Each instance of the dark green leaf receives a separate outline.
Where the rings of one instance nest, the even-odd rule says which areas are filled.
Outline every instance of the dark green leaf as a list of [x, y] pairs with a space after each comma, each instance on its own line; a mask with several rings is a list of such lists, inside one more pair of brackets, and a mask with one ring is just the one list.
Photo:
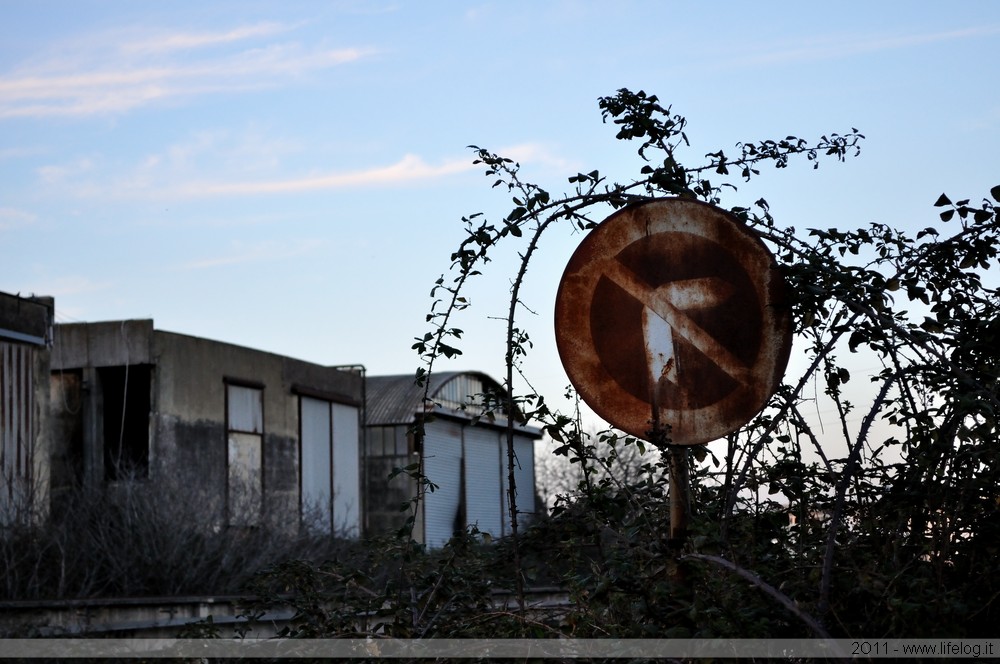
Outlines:
[[526, 214], [527, 210], [523, 207], [517, 207], [511, 211], [507, 218], [507, 221], [515, 221], [521, 218]]

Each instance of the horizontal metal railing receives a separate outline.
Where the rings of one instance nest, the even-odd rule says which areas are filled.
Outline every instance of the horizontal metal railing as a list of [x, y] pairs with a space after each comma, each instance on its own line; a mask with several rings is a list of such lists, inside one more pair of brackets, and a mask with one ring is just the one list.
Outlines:
[[[209, 620], [225, 637], [241, 626], [251, 627], [252, 638], [269, 638], [275, 635], [294, 618], [295, 612], [291, 605], [275, 606], [251, 623], [244, 614], [245, 608], [255, 598], [241, 595], [207, 596], [78, 599], [0, 602], [0, 637], [93, 637], [108, 636], [144, 638], [175, 637], [186, 629]], [[525, 590], [526, 609], [534, 613], [567, 610], [571, 605], [567, 592], [555, 587], [540, 587]], [[515, 593], [497, 589], [492, 595], [495, 609], [517, 610], [518, 602]]]

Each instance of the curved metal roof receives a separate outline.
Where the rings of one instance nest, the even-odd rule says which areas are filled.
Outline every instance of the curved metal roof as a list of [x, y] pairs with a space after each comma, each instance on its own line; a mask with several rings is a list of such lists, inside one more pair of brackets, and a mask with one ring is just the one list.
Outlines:
[[[427, 412], [423, 402], [425, 388], [415, 384], [414, 374], [383, 376], [368, 376], [366, 386], [366, 413], [367, 425], [384, 425], [411, 424], [417, 415]], [[469, 403], [468, 397], [475, 392], [488, 391], [503, 394], [504, 390], [495, 380], [480, 372], [442, 371], [430, 374], [428, 396], [439, 405], [438, 412], [470, 416], [474, 413], [465, 413], [461, 408], [462, 403]], [[461, 385], [477, 383], [482, 387], [477, 390], [463, 390]]]

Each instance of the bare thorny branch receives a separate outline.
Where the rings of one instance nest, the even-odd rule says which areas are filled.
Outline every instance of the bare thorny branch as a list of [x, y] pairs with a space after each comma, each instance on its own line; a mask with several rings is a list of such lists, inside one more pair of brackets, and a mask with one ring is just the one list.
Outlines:
[[[774, 247], [796, 293], [794, 306], [800, 334], [809, 331], [813, 340], [807, 370], [777, 396], [762, 418], [747, 425], [753, 433], [736, 468], [729, 466], [726, 477], [722, 541], [753, 467], [780, 427], [786, 423], [808, 438], [822, 460], [828, 485], [836, 482], [834, 517], [829, 526], [821, 589], [821, 615], [829, 595], [833, 569], [832, 554], [841, 522], [844, 496], [860, 468], [860, 456], [876, 418], [883, 417], [887, 404], [903, 411], [894, 420], [911, 432], [922, 432], [914, 390], [903, 378], [920, 375], [919, 390], [944, 386], [945, 399], [953, 399], [950, 386], [975, 393], [997, 410], [997, 393], [989, 383], [990, 372], [979, 376], [954, 358], [958, 338], [940, 333], [957, 307], [995, 307], [995, 300], [960, 299], [961, 288], [973, 292], [980, 283], [966, 268], [985, 267], [996, 257], [995, 207], [987, 201], [979, 208], [941, 196], [942, 221], [958, 216], [962, 227], [949, 238], [938, 241], [934, 229], [923, 230], [915, 240], [883, 225], [851, 231], [813, 229], [807, 242], [792, 229], [778, 227], [762, 199], [752, 208], [736, 207], [731, 210]], [[823, 157], [841, 161], [860, 152], [861, 133], [831, 134], [811, 143], [795, 137], [738, 144], [738, 156], [731, 159], [721, 150], [707, 153], [708, 163], [692, 167], [682, 166], [676, 155], [688, 145], [685, 119], [660, 104], [655, 96], [623, 90], [600, 101], [603, 118], [619, 126], [618, 139], [643, 141], [637, 152], [644, 162], [639, 179], [623, 184], [609, 182], [597, 170], [569, 177], [576, 190], [556, 199], [540, 186], [521, 180], [519, 164], [473, 145], [477, 161], [497, 186], [512, 192], [514, 207], [500, 223], [478, 221], [480, 213], [466, 218], [467, 236], [452, 257], [453, 281], [446, 287], [443, 276], [435, 286], [450, 294], [442, 310], [436, 301], [428, 320], [435, 327], [414, 345], [424, 361], [417, 380], [427, 380], [438, 356], [453, 357], [461, 352], [449, 341], [462, 333], [450, 325], [454, 315], [469, 306], [461, 293], [499, 243], [522, 236], [532, 227], [511, 288], [506, 320], [506, 396], [509, 485], [508, 507], [512, 524], [517, 524], [512, 444], [518, 412], [521, 423], [533, 419], [558, 441], [573, 419], [550, 409], [538, 393], [517, 396], [514, 382], [531, 342], [517, 323], [525, 275], [538, 250], [542, 235], [553, 226], [567, 224], [584, 232], [594, 227], [593, 213], [665, 195], [695, 198], [718, 205], [723, 189], [737, 189], [731, 182], [712, 183], [705, 176], [711, 172], [724, 178], [736, 173], [746, 181], [759, 174], [762, 162], [785, 168], [795, 156], [803, 156], [815, 169]], [[852, 407], [841, 398], [840, 386], [850, 378], [833, 355], [846, 344], [851, 352], [866, 346], [884, 359], [878, 396], [865, 417], [860, 434], [852, 440], [845, 422]], [[798, 405], [804, 389], [821, 371], [850, 452], [846, 461], [831, 460], [801, 414]], [[893, 307], [893, 293], [901, 288], [909, 300], [931, 307], [938, 317], [917, 325]], [[857, 255], [863, 251], [877, 253], [866, 266], [850, 267], [841, 260], [846, 254]], [[950, 252], [968, 254], [960, 263], [945, 260]], [[733, 447], [727, 462], [737, 463]]]

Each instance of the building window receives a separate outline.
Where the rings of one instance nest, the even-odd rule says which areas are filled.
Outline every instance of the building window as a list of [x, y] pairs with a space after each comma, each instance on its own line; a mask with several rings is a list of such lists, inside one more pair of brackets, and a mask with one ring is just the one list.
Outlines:
[[149, 456], [150, 382], [151, 365], [129, 365], [124, 366], [99, 367], [97, 371], [103, 402], [102, 410], [104, 471], [106, 481], [114, 481], [129, 478], [148, 478]]
[[412, 436], [407, 426], [398, 425], [396, 426], [374, 426], [366, 428], [367, 454], [368, 458], [400, 457], [401, 465], [407, 465], [401, 461], [410, 455], [410, 443]]
[[262, 509], [263, 485], [262, 461], [263, 457], [263, 388], [231, 383], [226, 383], [227, 425], [227, 510], [229, 526], [254, 526], [259, 524]]

